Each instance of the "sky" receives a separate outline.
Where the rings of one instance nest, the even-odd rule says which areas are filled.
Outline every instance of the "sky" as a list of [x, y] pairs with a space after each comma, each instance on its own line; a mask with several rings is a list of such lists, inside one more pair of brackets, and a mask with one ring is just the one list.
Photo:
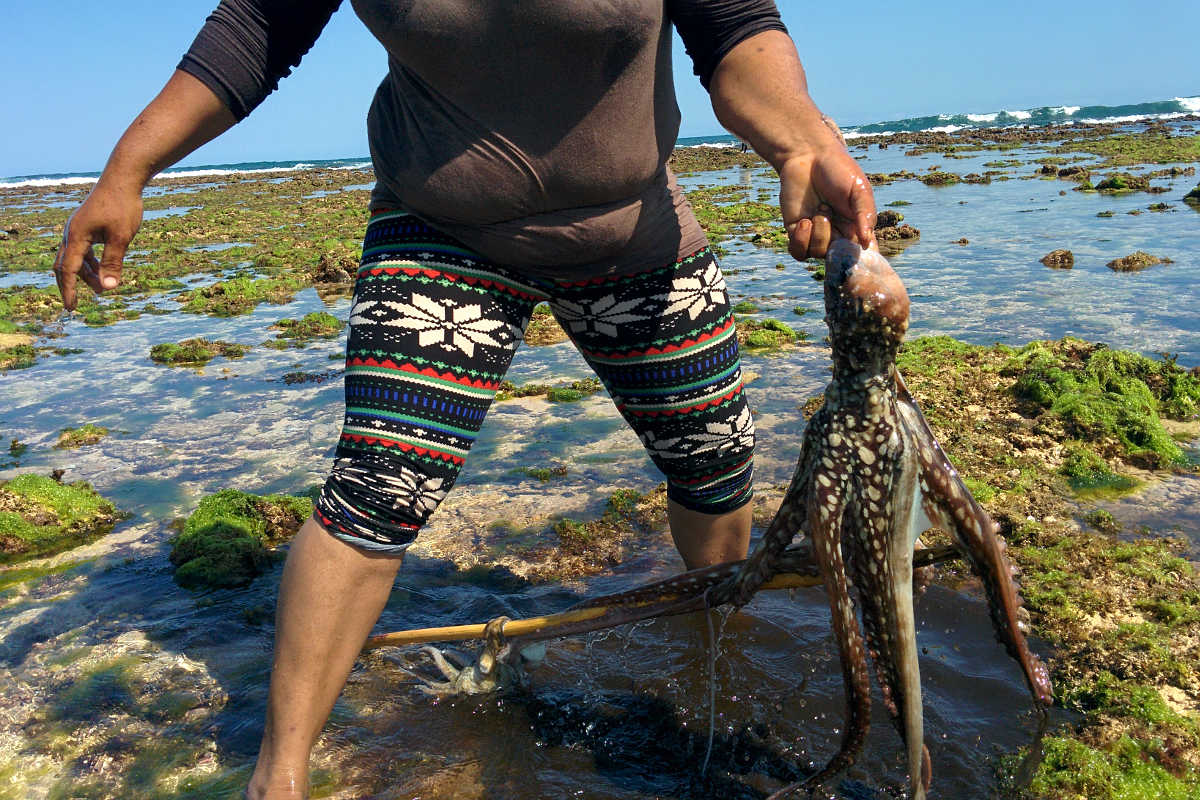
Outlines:
[[[1135, 3], [1111, 0], [981, 3], [923, 0], [919, 3], [776, 1], [798, 47], [815, 101], [844, 126], [939, 113], [977, 113], [1060, 105], [1115, 105], [1200, 95], [1200, 72], [1194, 50], [1200, 15], [1198, 0], [1159, 0]], [[99, 170], [122, 131], [165, 82], [217, 0], [48, 0], [44, 2], [0, 0], [3, 22], [0, 26], [0, 177]], [[384, 52], [345, 2], [301, 65], [249, 119], [180, 162], [185, 165], [366, 156], [365, 116], [374, 90], [387, 67]], [[722, 132], [677, 40], [674, 71], [682, 116], [681, 136], [711, 135]]]

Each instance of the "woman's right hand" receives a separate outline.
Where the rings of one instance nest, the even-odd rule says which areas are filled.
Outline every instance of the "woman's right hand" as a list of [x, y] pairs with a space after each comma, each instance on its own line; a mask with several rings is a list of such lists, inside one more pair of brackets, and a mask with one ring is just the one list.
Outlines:
[[[71, 216], [64, 227], [63, 237], [53, 268], [64, 306], [70, 312], [77, 306], [77, 281], [79, 277], [98, 295], [119, 285], [123, 262], [128, 246], [141, 224], [143, 210], [140, 182], [124, 187], [108, 185], [102, 177], [84, 202]], [[98, 259], [93, 248], [97, 244], [105, 245]]]

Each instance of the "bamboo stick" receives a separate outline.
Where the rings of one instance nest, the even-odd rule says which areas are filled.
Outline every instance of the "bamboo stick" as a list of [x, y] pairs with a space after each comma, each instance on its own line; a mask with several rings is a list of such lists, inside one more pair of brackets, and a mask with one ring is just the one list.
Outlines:
[[[701, 577], [689, 584], [679, 584], [672, 579], [651, 584], [641, 590], [594, 598], [579, 606], [558, 613], [507, 622], [501, 630], [507, 639], [523, 638], [532, 641], [590, 631], [657, 616], [669, 616], [707, 608], [705, 577], [710, 585], [742, 562], [733, 563], [694, 572]], [[407, 630], [373, 636], [367, 640], [363, 652], [383, 647], [484, 639], [485, 624], [460, 625]], [[804, 549], [791, 549], [785, 555], [785, 563], [797, 571], [776, 574], [760, 588], [773, 590], [822, 586], [823, 581]], [[958, 553], [951, 547], [918, 550], [914, 555], [914, 568], [928, 566], [958, 557]], [[625, 599], [614, 600], [651, 589], [644, 599], [631, 602]], [[659, 584], [671, 585], [662, 594], [654, 595], [652, 589]], [[605, 602], [614, 597], [612, 605]]]

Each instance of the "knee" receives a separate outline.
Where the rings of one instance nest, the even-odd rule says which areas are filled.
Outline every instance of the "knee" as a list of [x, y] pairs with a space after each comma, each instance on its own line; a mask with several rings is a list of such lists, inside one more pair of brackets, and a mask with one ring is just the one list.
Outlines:
[[428, 474], [403, 463], [394, 462], [384, 465], [351, 458], [337, 458], [316, 503], [314, 517], [331, 535], [364, 551], [389, 555], [402, 554], [415, 539], [418, 532], [445, 496], [453, 482], [453, 478]]

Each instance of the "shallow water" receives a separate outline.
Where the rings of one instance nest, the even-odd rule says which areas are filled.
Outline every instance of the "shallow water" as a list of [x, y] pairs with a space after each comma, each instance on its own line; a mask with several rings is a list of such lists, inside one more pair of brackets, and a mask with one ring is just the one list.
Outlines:
[[[299, 492], [323, 480], [341, 421], [340, 339], [286, 352], [257, 347], [238, 360], [217, 359], [201, 370], [166, 368], [148, 360], [151, 345], [196, 336], [256, 345], [274, 337], [272, 322], [322, 309], [345, 318], [349, 300], [324, 301], [308, 289], [286, 306], [264, 305], [244, 316], [224, 320], [172, 312], [93, 329], [68, 319], [56, 344], [83, 350], [0, 376], [0, 434], [30, 445], [15, 472], [66, 469], [66, 480], [88, 480], [132, 517], [105, 538], [39, 563], [54, 573], [0, 591], [0, 796], [31, 797], [224, 797], [246, 780], [261, 733], [278, 566], [246, 588], [195, 595], [174, 585], [168, 560], [169, 523], [218, 488]], [[417, 650], [386, 650], [362, 658], [317, 747], [318, 796], [420, 798], [760, 798], [834, 753], [843, 721], [841, 678], [822, 593], [758, 597], [743, 614], [725, 621], [717, 663], [716, 737], [708, 775], [699, 776], [708, 730], [707, 626], [701, 616], [671, 619], [554, 643], [528, 692], [514, 697], [431, 701], [403, 669], [429, 672]], [[1200, 215], [1179, 201], [1195, 179], [1188, 177], [1164, 194], [1103, 197], [1072, 192], [1069, 182], [1032, 179], [934, 189], [909, 180], [875, 189], [880, 208], [897, 199], [922, 239], [892, 260], [913, 295], [913, 334], [945, 333], [983, 344], [1075, 335], [1149, 353], [1174, 352], [1182, 365], [1200, 364]], [[587, 596], [624, 589], [679, 569], [665, 532], [640, 543], [611, 574], [559, 584], [522, 587], [466, 576], [441, 555], [467, 547], [502, 555], [507, 538], [537, 537], [555, 515], [596, 516], [613, 488], [651, 489], [661, 480], [604, 395], [565, 405], [532, 400], [496, 403], [456, 488], [411, 553], [377, 629], [381, 631], [550, 613]], [[1029, 742], [1036, 719], [1017, 667], [995, 643], [980, 599], [933, 586], [918, 604], [927, 732], [937, 797], [987, 797], [994, 791], [996, 758]], [[804, 424], [797, 407], [822, 390], [828, 376], [828, 351], [816, 344], [744, 363], [758, 378], [747, 388], [760, 430], [759, 486], [776, 486], [790, 478]], [[771, 315], [823, 339], [821, 286], [801, 268], [775, 269], [786, 257], [735, 241], [724, 259], [733, 300], [752, 297]], [[865, 754], [834, 788], [844, 798], [900, 797], [905, 777], [899, 739], [878, 707]], [[569, 344], [520, 350], [509, 378], [550, 382], [585, 377], [587, 368]], [[1164, 484], [1111, 507], [1116, 516], [1200, 541], [1195, 514], [1157, 514], [1158, 498], [1184, 496]], [[100, 444], [74, 451], [53, 450], [60, 429], [86, 420], [114, 431]], [[776, 188], [763, 170], [731, 170], [682, 179], [685, 186], [726, 183]], [[924, 170], [941, 159], [906, 157], [896, 148], [868, 154], [868, 171]], [[1133, 274], [1114, 273], [1103, 264], [1140, 248], [1176, 261]], [[525, 465], [567, 464], [568, 477], [542, 485], [517, 471]], [[1075, 251], [1075, 270], [1048, 270], [1037, 259], [1060, 246]], [[294, 371], [336, 374], [322, 383], [287, 386], [282, 376]], [[947, 170], [982, 172], [989, 155], [944, 163]], [[1126, 215], [1162, 200], [1174, 211]], [[818, 309], [797, 318], [793, 306]]]

